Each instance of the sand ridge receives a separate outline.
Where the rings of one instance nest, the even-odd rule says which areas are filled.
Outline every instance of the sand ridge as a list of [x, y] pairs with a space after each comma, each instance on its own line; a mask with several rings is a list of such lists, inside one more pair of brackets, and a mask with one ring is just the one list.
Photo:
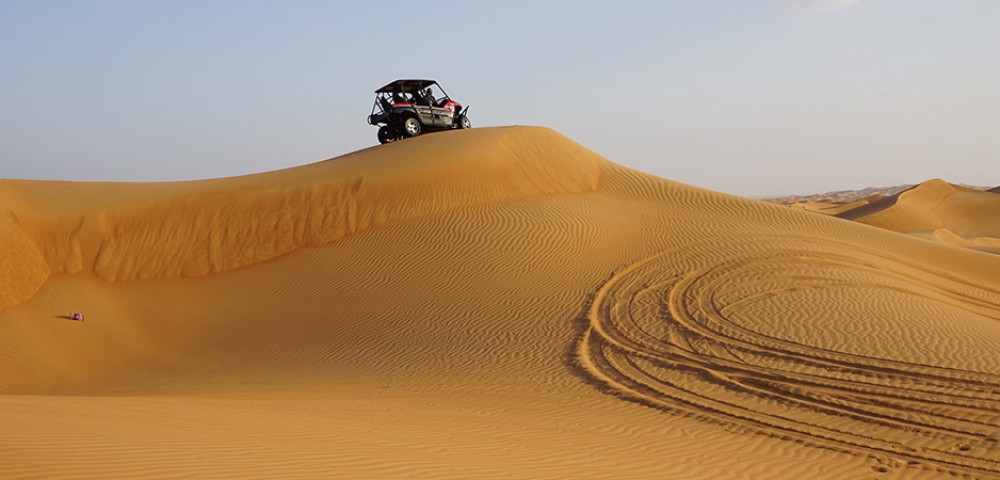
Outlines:
[[841, 212], [838, 217], [942, 242], [948, 244], [974, 248], [978, 246], [993, 245], [1000, 234], [1000, 195], [990, 191], [982, 191], [951, 184], [940, 179], [932, 179], [898, 194], [867, 205]]
[[[87, 270], [108, 281], [208, 275], [253, 265], [301, 248], [326, 244], [358, 231], [394, 221], [428, 215], [460, 207], [533, 196], [591, 191], [599, 185], [599, 157], [563, 137], [530, 129], [508, 129], [498, 132], [468, 131], [442, 144], [440, 136], [423, 137], [409, 143], [402, 154], [393, 154], [397, 146], [365, 150], [338, 159], [271, 174], [184, 183], [119, 185], [112, 197], [122, 199], [117, 205], [106, 202], [103, 184], [73, 184], [15, 181], [3, 186], [25, 206], [15, 212], [25, 235], [32, 239], [54, 272], [76, 273]], [[63, 210], [55, 217], [36, 208], [54, 202]], [[435, 157], [434, 166], [421, 165], [419, 158]], [[481, 155], [462, 155], [474, 144]], [[7, 305], [16, 299], [1, 299]]]

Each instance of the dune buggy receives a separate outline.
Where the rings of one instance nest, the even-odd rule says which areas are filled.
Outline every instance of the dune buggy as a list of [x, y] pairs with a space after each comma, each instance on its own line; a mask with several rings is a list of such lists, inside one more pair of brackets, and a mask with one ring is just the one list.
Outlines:
[[[375, 91], [376, 96], [372, 111], [368, 118], [368, 123], [379, 127], [377, 136], [380, 143], [385, 144], [433, 131], [471, 128], [471, 123], [467, 115], [468, 107], [463, 108], [461, 104], [452, 100], [435, 80], [401, 79], [392, 82]], [[435, 86], [441, 97], [435, 98]]]

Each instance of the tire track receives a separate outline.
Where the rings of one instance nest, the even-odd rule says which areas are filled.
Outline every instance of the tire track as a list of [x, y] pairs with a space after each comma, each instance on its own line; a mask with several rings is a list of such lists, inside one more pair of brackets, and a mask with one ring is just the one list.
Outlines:
[[[672, 413], [688, 415], [750, 431], [857, 454], [905, 461], [909, 465], [962, 475], [1000, 477], [1000, 364], [994, 352], [1000, 345], [995, 322], [1000, 320], [1000, 294], [909, 260], [839, 242], [799, 236], [749, 235], [737, 238], [716, 239], [670, 250], [634, 263], [612, 276], [594, 295], [577, 348], [578, 366], [609, 393]], [[925, 345], [927, 352], [955, 343], [938, 337], [939, 318], [929, 311], [948, 312], [946, 327], [959, 333], [976, 327], [978, 343], [966, 342], [969, 351], [940, 356], [912, 354], [894, 345]], [[892, 338], [886, 346], [852, 340], [849, 336], [815, 333], [825, 323], [863, 322], [877, 338]], [[935, 308], [910, 312], [910, 306], [928, 304]], [[773, 312], [792, 311], [787, 322]], [[857, 307], [831, 300], [850, 298]], [[853, 319], [855, 311], [871, 317]]]

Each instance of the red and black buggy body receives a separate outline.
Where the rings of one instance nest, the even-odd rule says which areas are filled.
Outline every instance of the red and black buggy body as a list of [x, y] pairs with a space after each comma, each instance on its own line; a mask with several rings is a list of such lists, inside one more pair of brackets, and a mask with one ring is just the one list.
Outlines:
[[420, 135], [421, 133], [442, 130], [472, 128], [467, 115], [468, 108], [451, 99], [435, 80], [419, 79], [401, 79], [392, 82], [375, 91], [376, 96], [372, 111], [368, 118], [368, 124], [379, 126], [378, 141], [383, 144]]

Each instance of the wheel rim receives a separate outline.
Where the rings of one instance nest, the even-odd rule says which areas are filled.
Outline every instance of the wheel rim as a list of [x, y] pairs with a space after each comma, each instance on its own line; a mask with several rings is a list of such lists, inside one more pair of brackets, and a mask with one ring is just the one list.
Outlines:
[[407, 133], [411, 136], [416, 136], [419, 132], [419, 124], [415, 120], [411, 118], [406, 121], [405, 126]]

